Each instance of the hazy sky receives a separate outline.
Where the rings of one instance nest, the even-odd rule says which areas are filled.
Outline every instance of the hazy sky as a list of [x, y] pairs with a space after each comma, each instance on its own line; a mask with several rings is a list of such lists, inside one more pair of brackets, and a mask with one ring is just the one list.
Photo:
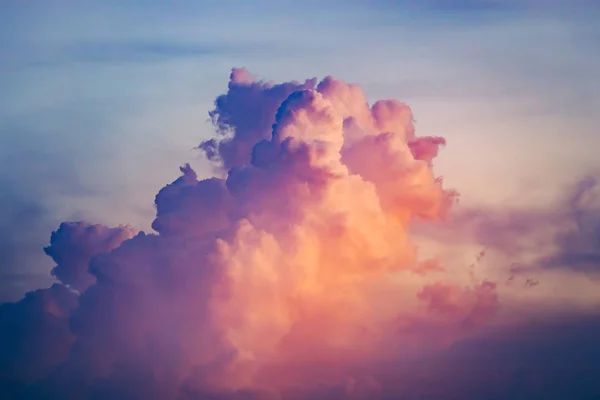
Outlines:
[[[0, 398], [160, 399], [398, 399], [403, 398], [600, 399], [600, 289], [600, 72], [600, 2], [596, 0], [182, 0], [28, 1], [0, 0]], [[222, 127], [231, 128], [234, 136], [215, 145], [215, 128], [209, 121], [209, 110]], [[404, 105], [383, 99], [398, 99], [411, 106], [417, 137]], [[211, 164], [199, 147], [222, 158]], [[455, 191], [462, 195], [454, 207]]]
[[108, 224], [128, 223], [147, 230], [153, 214], [152, 199], [158, 189], [178, 175], [178, 165], [190, 161], [202, 175], [211, 173], [194, 147], [213, 132], [206, 115], [217, 95], [225, 90], [230, 67], [243, 66], [258, 76], [277, 81], [332, 75], [362, 85], [369, 99], [398, 98], [413, 107], [419, 135], [444, 135], [449, 142], [436, 164], [437, 171], [462, 193], [462, 202], [550, 203], [558, 189], [599, 165], [595, 156], [600, 140], [597, 130], [600, 120], [600, 25], [600, 7], [596, 1], [440, 1], [243, 1], [162, 1], [4, 1], [0, 6], [0, 200], [0, 299], [14, 299], [46, 278], [51, 263], [41, 252], [61, 220], [82, 218]]

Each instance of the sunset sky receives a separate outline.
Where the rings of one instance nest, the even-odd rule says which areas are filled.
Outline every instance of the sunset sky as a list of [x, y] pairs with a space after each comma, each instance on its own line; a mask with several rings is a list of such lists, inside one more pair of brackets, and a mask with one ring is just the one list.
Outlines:
[[[294, 399], [311, 398], [313, 379], [297, 370], [316, 361], [328, 375], [332, 358], [308, 360], [298, 368], [289, 352], [268, 359], [269, 339], [285, 332], [285, 319], [242, 325], [238, 314], [274, 315], [290, 307], [249, 294], [273, 284], [272, 278], [312, 294], [300, 308], [310, 315], [306, 333], [339, 304], [356, 305], [356, 314], [339, 313], [340, 321], [325, 322], [327, 339], [358, 341], [358, 333], [345, 328], [366, 321], [378, 327], [394, 312], [422, 338], [403, 337], [415, 353], [398, 360], [428, 371], [428, 361], [413, 361], [437, 343], [459, 343], [472, 332], [451, 318], [485, 314], [475, 325], [487, 332], [484, 340], [442, 356], [431, 374], [449, 380], [448, 366], [467, 354], [485, 354], [471, 359], [473, 370], [453, 379], [481, 380], [474, 366], [501, 353], [494, 345], [515, 350], [503, 360], [520, 374], [545, 357], [516, 357], [532, 336], [548, 343], [534, 351], [545, 355], [557, 348], [554, 359], [575, 354], [592, 341], [586, 332], [600, 332], [600, 168], [597, 152], [600, 147], [600, 2], [592, 0], [335, 0], [103, 1], [8, 1], [0, 7], [0, 302], [17, 302], [27, 292], [57, 283], [50, 272], [55, 265], [70, 267], [99, 253], [116, 250], [90, 266], [96, 269], [81, 288], [56, 276], [89, 297], [70, 317], [74, 344], [102, 347], [111, 343], [73, 331], [73, 326], [106, 326], [163, 307], [145, 285], [142, 298], [153, 306], [127, 309], [109, 322], [97, 279], [143, 281], [154, 272], [116, 274], [110, 266], [155, 260], [154, 248], [173, 250], [172, 240], [186, 245], [179, 250], [208, 264], [216, 262], [188, 235], [192, 225], [223, 217], [237, 237], [216, 246], [232, 282], [231, 299], [200, 324], [238, 329], [227, 338], [238, 347], [266, 358], [265, 364], [202, 375], [201, 390], [249, 390], [248, 395], [212, 399], [254, 398], [252, 390], [284, 390], [264, 384], [266, 377], [290, 384]], [[238, 203], [220, 214], [223, 187], [206, 185], [206, 198], [192, 206], [168, 193], [181, 185], [197, 185], [193, 170], [179, 167], [189, 162], [198, 179], [227, 176], [227, 170], [208, 161], [198, 145], [217, 136], [207, 112], [248, 114], [262, 112], [275, 122], [275, 111], [293, 90], [280, 99], [258, 80], [280, 83], [316, 78], [316, 84], [328, 76], [361, 87], [369, 104], [394, 98], [410, 106], [417, 136], [446, 138], [429, 172], [410, 172], [425, 188], [419, 193], [376, 154], [406, 163], [407, 154], [416, 155], [407, 123], [388, 141], [350, 147], [345, 126], [343, 151], [336, 138], [307, 168], [344, 169], [370, 183], [364, 187], [351, 180], [319, 187], [333, 197], [305, 198], [311, 217], [347, 212], [348, 235], [320, 231], [313, 235], [328, 246], [327, 256], [311, 254], [311, 230], [296, 220], [304, 197], [300, 188], [284, 189], [305, 170], [277, 164], [291, 180], [250, 167], [230, 174], [226, 186]], [[310, 148], [320, 148], [318, 132], [336, 132], [337, 124], [326, 125], [315, 110], [341, 118], [362, 118], [362, 108], [343, 109], [355, 99], [330, 82], [309, 97], [289, 101], [290, 116], [282, 115], [277, 140], [293, 136]], [[596, 341], [585, 357], [572, 357], [579, 369], [571, 375], [558, 367], [525, 375], [536, 383], [513, 384], [512, 377], [489, 378], [493, 384], [517, 387], [513, 392], [495, 392], [493, 399], [544, 398], [544, 386], [559, 376], [582, 391], [560, 399], [594, 399], [600, 388], [587, 378], [600, 370], [589, 354], [600, 356]], [[351, 271], [289, 277], [277, 275], [278, 256], [306, 266], [349, 262]], [[362, 360], [374, 376], [385, 375], [379, 348], [391, 340], [385, 333], [377, 344], [348, 355], [347, 366]], [[43, 252], [62, 221], [81, 221], [113, 227], [128, 224], [131, 228], [101, 228], [78, 244], [79, 227], [56, 234], [49, 251]], [[409, 278], [398, 275], [366, 279], [366, 260], [382, 260], [383, 271], [391, 264], [411, 264]], [[397, 388], [385, 378], [362, 382], [365, 399], [392, 398]], [[5, 371], [14, 363], [39, 357], [10, 352], [0, 343], [0, 389], [9, 393]], [[154, 394], [169, 399], [185, 368], [159, 368], [166, 383]], [[236, 96], [236, 86], [257, 87], [255, 102], [241, 97], [240, 103], [214, 103], [219, 95]], [[442, 175], [444, 189], [460, 192], [460, 202], [445, 216], [445, 195], [432, 179]], [[203, 304], [207, 300], [170, 281], [180, 295], [172, 304]], [[130, 374], [120, 381], [112, 381], [97, 399], [128, 392]], [[287, 254], [286, 224], [297, 224], [295, 249], [305, 249], [301, 256]], [[291, 336], [291, 345], [316, 354], [325, 344]], [[182, 344], [197, 326], [177, 325], [176, 318], [192, 318], [185, 312], [172, 320]], [[334, 293], [344, 293], [359, 273], [361, 296], [338, 299]], [[366, 123], [373, 135], [383, 133], [389, 116]], [[0, 308], [0, 323], [9, 332], [14, 314]], [[465, 382], [451, 386], [459, 393], [481, 393]], [[150, 232], [162, 230], [156, 239], [130, 239], [140, 231]], [[400, 291], [402, 306], [386, 308], [389, 297]], [[95, 379], [107, 371], [90, 362], [87, 372]], [[256, 264], [260, 274], [248, 276], [238, 266]], [[407, 308], [420, 300], [430, 305], [427, 313]], [[208, 332], [193, 350], [202, 353], [210, 341]], [[392, 245], [387, 240], [399, 232], [409, 238]], [[252, 226], [239, 225], [232, 215], [249, 217]], [[278, 199], [289, 199], [278, 213], [271, 215]], [[65, 371], [83, 362], [71, 354]], [[399, 248], [420, 247], [415, 259]], [[381, 203], [380, 215], [367, 205], [374, 199]], [[420, 394], [420, 383], [402, 394], [408, 396]], [[156, 358], [170, 366], [174, 360], [159, 352]], [[18, 334], [0, 333], [0, 340], [17, 340]], [[406, 221], [407, 215], [442, 221]], [[538, 316], [544, 322], [530, 324], [525, 314]], [[435, 332], [447, 323], [447, 339]], [[441, 298], [452, 299], [453, 307], [443, 308]], [[29, 307], [23, 320], [39, 315]], [[352, 254], [353, 245], [371, 255]], [[352, 262], [337, 256], [351, 252]], [[61, 357], [42, 365], [60, 365]], [[194, 361], [207, 368], [204, 357]]]
[[4, 292], [13, 296], [32, 287], [30, 281], [45, 278], [48, 265], [39, 247], [47, 242], [48, 230], [64, 219], [85, 218], [112, 224], [127, 222], [146, 229], [152, 217], [151, 199], [163, 183], [175, 177], [177, 164], [190, 161], [202, 176], [211, 173], [193, 147], [213, 132], [205, 114], [226, 81], [229, 68], [241, 66], [268, 80], [281, 81], [330, 75], [362, 85], [369, 100], [394, 97], [412, 106], [420, 135], [444, 135], [449, 143], [436, 165], [448, 184], [460, 190], [463, 202], [547, 204], [567, 184], [596, 167], [595, 158], [600, 136], [595, 134], [598, 125], [600, 52], [597, 45], [600, 29], [595, 23], [600, 9], [593, 1], [578, 0], [571, 2], [531, 0], [515, 1], [344, 1], [304, 2], [259, 0], [254, 2], [226, 1], [181, 1], [177, 5], [156, 1], [63, 2], [59, 1], [6, 2], [2, 5], [1, 114], [0, 178], [5, 188], [1, 195], [3, 232], [1, 238]]

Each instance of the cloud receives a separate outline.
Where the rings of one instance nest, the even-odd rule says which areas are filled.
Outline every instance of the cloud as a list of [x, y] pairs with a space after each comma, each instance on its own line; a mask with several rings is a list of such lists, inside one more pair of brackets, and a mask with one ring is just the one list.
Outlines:
[[[470, 241], [499, 254], [509, 257], [512, 262], [521, 264], [515, 271], [538, 269], [557, 269], [594, 275], [600, 271], [600, 195], [598, 181], [593, 174], [580, 179], [573, 185], [565, 190], [561, 199], [556, 203], [537, 208], [481, 208], [471, 207], [458, 210], [453, 216], [452, 224], [434, 231], [425, 227], [426, 234], [448, 243], [454, 241]], [[462, 234], [456, 235], [457, 229]]]
[[310, 79], [302, 83], [293, 82], [281, 84], [274, 84], [267, 82], [255, 81], [248, 71], [242, 68], [234, 68], [231, 73], [228, 92], [215, 100], [215, 108], [209, 114], [223, 140], [211, 139], [201, 142], [200, 147], [206, 154], [209, 160], [218, 161], [220, 166], [226, 171], [233, 166], [249, 163], [253, 147], [257, 142], [270, 136], [277, 109], [288, 96], [297, 90], [314, 88], [317, 79]]
[[275, 49], [266, 45], [249, 44], [245, 45], [234, 45], [223, 43], [189, 43], [174, 41], [141, 41], [93, 41], [73, 44], [58, 50], [58, 58], [79, 62], [110, 63], [138, 62], [142, 63], [168, 61], [177, 58], [217, 57], [224, 55], [251, 53], [255, 51], [263, 52]]
[[58, 264], [52, 270], [52, 274], [64, 284], [78, 291], [82, 292], [94, 283], [95, 279], [88, 271], [88, 266], [92, 257], [101, 253], [107, 252], [119, 246], [124, 240], [132, 238], [136, 233], [132, 228], [125, 226], [110, 228], [100, 225], [93, 225], [81, 222], [62, 223], [57, 231], [53, 232], [50, 241], [50, 246], [44, 248], [44, 252]]
[[[444, 138], [416, 136], [410, 107], [396, 100], [382, 100], [369, 105], [360, 87], [332, 78], [275, 84], [258, 81], [244, 69], [233, 69], [227, 93], [218, 97], [211, 115], [220, 137], [199, 145], [216, 167], [217, 177], [201, 180], [189, 165], [181, 166], [181, 176], [156, 194], [155, 233], [137, 232], [126, 226], [112, 228], [84, 223], [63, 223], [53, 235], [46, 251], [57, 263], [52, 274], [81, 294], [60, 284], [34, 292], [19, 303], [3, 305], [7, 329], [2, 330], [7, 348], [1, 361], [24, 360], [36, 373], [2, 370], [2, 390], [16, 398], [24, 398], [233, 399], [381, 399], [428, 395], [454, 397], [477, 390], [477, 384], [464, 383], [471, 370], [452, 371], [454, 348], [464, 342], [468, 348], [458, 356], [469, 356], [477, 338], [490, 338], [524, 323], [504, 308], [498, 285], [488, 280], [462, 280], [440, 258], [421, 258], [412, 229], [412, 221], [440, 222], [446, 220], [459, 194], [446, 188], [433, 171], [433, 161]], [[29, 359], [25, 352], [31, 342], [42, 348], [61, 343], [51, 357], [41, 351]], [[427, 379], [437, 382], [433, 390]], [[22, 326], [23, 321], [41, 322]]]
[[596, 178], [586, 177], [579, 182], [568, 204], [564, 218], [569, 224], [563, 229], [556, 233], [554, 240], [556, 251], [545, 259], [542, 264], [546, 267], [571, 268], [578, 271], [600, 273], [600, 187]]
[[40, 289], [26, 294], [25, 298], [16, 303], [6, 303], [0, 306], [0, 381], [5, 388], [10, 381], [31, 383], [49, 373], [55, 367], [67, 358], [71, 344], [74, 338], [69, 330], [68, 321], [71, 310], [75, 308], [77, 303], [77, 296], [63, 285], [55, 284], [47, 289]]

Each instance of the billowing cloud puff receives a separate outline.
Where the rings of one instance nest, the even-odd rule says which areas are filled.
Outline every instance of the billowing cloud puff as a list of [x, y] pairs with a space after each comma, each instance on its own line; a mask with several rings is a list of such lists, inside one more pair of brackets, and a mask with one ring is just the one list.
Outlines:
[[[41, 395], [45, 398], [210, 399], [381, 399], [421, 393], [427, 385], [404, 383], [407, 368], [478, 334], [498, 315], [501, 305], [495, 282], [457, 281], [436, 258], [421, 259], [410, 229], [412, 220], [442, 221], [456, 200], [456, 191], [446, 190], [431, 168], [443, 138], [416, 136], [409, 107], [397, 101], [380, 101], [369, 107], [360, 88], [329, 77], [320, 82], [274, 84], [256, 81], [245, 69], [233, 69], [227, 94], [218, 97], [211, 115], [221, 137], [200, 145], [222, 176], [201, 180], [188, 164], [181, 168], [182, 175], [157, 193], [154, 233], [137, 233], [127, 227], [109, 228], [78, 223], [61, 225], [46, 251], [58, 263], [53, 275], [83, 293], [75, 294], [60, 284], [48, 290], [52, 293], [27, 309], [26, 300], [1, 308], [12, 311], [8, 333], [18, 338], [17, 329], [34, 336], [39, 334], [15, 323], [17, 314], [36, 322], [47, 314], [58, 315], [55, 325], [39, 325], [56, 335], [63, 346], [48, 362], [42, 352], [32, 365], [41, 365], [33, 380], [3, 373], [8, 386], [23, 399]], [[58, 295], [71, 299], [77, 295], [77, 305], [67, 302], [52, 308]], [[20, 347], [4, 360], [19, 359]]]
[[100, 225], [93, 225], [83, 222], [66, 222], [61, 224], [57, 231], [52, 233], [50, 246], [44, 248], [45, 253], [53, 259], [57, 264], [52, 270], [52, 274], [63, 283], [78, 291], [82, 291], [94, 283], [94, 277], [88, 271], [89, 262], [94, 255], [109, 251], [117, 247], [125, 240], [134, 236], [136, 232], [130, 226], [122, 226], [115, 228], [110, 228]]
[[212, 139], [202, 142], [200, 147], [206, 154], [209, 160], [213, 160], [219, 163], [225, 171], [234, 166], [248, 164], [253, 147], [259, 141], [270, 136], [272, 126], [275, 121], [275, 111], [289, 95], [298, 90], [313, 89], [316, 84], [316, 79], [309, 79], [303, 83], [293, 82], [278, 84], [274, 84], [270, 82], [258, 81], [244, 68], [234, 68], [231, 73], [228, 93], [218, 97], [215, 102], [215, 108], [209, 114], [217, 129], [220, 139]]

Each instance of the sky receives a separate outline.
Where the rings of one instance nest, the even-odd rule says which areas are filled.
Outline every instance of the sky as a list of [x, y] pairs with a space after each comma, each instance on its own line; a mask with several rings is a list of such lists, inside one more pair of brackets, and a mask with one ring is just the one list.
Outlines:
[[18, 2], [4, 2], [2, 16], [2, 91], [1, 162], [6, 166], [0, 176], [4, 184], [2, 225], [23, 227], [2, 235], [4, 298], [14, 299], [45, 276], [48, 264], [39, 248], [48, 240], [48, 231], [64, 219], [85, 218], [112, 223], [127, 222], [146, 229], [152, 216], [151, 195], [178, 171], [173, 166], [188, 161], [200, 166], [201, 175], [211, 174], [193, 147], [212, 131], [205, 112], [222, 88], [231, 67], [242, 66], [265, 79], [280, 81], [330, 74], [363, 85], [369, 99], [398, 98], [412, 106], [421, 134], [444, 134], [454, 146], [445, 151], [437, 167], [450, 185], [460, 188], [464, 202], [548, 202], [560, 187], [594, 167], [599, 83], [597, 77], [600, 55], [596, 45], [599, 29], [593, 24], [599, 8], [591, 2], [573, 2], [567, 7], [558, 2], [445, 1], [307, 2], [301, 7], [293, 2], [178, 2], [177, 7], [163, 2], [49, 2], [25, 6]]
[[[401, 290], [405, 297], [429, 302], [430, 311], [444, 309], [435, 300], [446, 295], [468, 308], [474, 299], [502, 315], [489, 335], [443, 355], [383, 361], [369, 352], [368, 363], [412, 363], [427, 371], [439, 364], [436, 376], [447, 377], [446, 367], [474, 353], [497, 357], [504, 345], [515, 350], [503, 359], [506, 364], [526, 370], [556, 349], [554, 359], [573, 357], [578, 366], [570, 378], [557, 367], [528, 380], [550, 382], [549, 376], [564, 376], [566, 391], [572, 381], [585, 388], [567, 398], [583, 398], [599, 388], [585, 380], [592, 371], [591, 358], [578, 359], [572, 343], [597, 347], [584, 332], [599, 330], [598, 272], [600, 267], [600, 207], [597, 188], [600, 110], [600, 6], [595, 1], [465, 0], [232, 1], [34, 1], [8, 1], [0, 4], [0, 248], [0, 302], [18, 302], [26, 292], [58, 284], [23, 309], [33, 321], [50, 299], [64, 298], [69, 310], [62, 320], [77, 319], [112, 326], [100, 304], [106, 289], [92, 283], [108, 279], [102, 265], [135, 264], [152, 256], [152, 239], [137, 239], [137, 231], [160, 231], [155, 247], [172, 249], [172, 235], [188, 237], [186, 223], [208, 224], [215, 203], [198, 199], [197, 210], [168, 191], [212, 176], [227, 177], [221, 160], [209, 161], [199, 145], [218, 136], [208, 114], [264, 113], [268, 120], [292, 91], [291, 86], [271, 91], [254, 78], [277, 83], [329, 77], [360, 86], [369, 105], [381, 99], [396, 99], [410, 106], [417, 136], [446, 138], [433, 164], [434, 175], [443, 177], [444, 192], [428, 180], [428, 195], [441, 211], [451, 188], [461, 193], [449, 216], [420, 208], [406, 199], [407, 214], [447, 221], [431, 224], [418, 220], [410, 223], [410, 236], [433, 261], [416, 265], [476, 263], [482, 271], [471, 288], [460, 292], [448, 283], [468, 279], [472, 269], [450, 268], [439, 284], [406, 278], [421, 291]], [[241, 184], [236, 215], [256, 215], [255, 204], [279, 206], [268, 198], [243, 191], [244, 186], [289, 199], [279, 175], [258, 178], [248, 171], [229, 174], [228, 191]], [[364, 166], [381, 144], [366, 142], [359, 152], [345, 140], [342, 163], [377, 187], [377, 196], [385, 209], [389, 191], [382, 191], [386, 165]], [[222, 373], [200, 378], [201, 390], [257, 388], [258, 381]], [[299, 212], [291, 199], [277, 214], [254, 222], [276, 236]], [[333, 85], [308, 101], [307, 121], [321, 100], [353, 103]], [[227, 264], [270, 264], [240, 250], [240, 239], [231, 240]], [[429, 313], [413, 315], [403, 308], [395, 310], [427, 337], [434, 336]], [[72, 320], [69, 326], [77, 348], [108, 345], [95, 335], [84, 336]], [[508, 384], [516, 392], [489, 398], [535, 398], [534, 383]], [[18, 360], [28, 366], [45, 357], [0, 351], [3, 367]], [[540, 335], [546, 329], [548, 343], [532, 349], [525, 363], [517, 354], [529, 339]], [[223, 328], [240, 308], [240, 295], [212, 325]], [[128, 363], [121, 383], [105, 384], [118, 394], [135, 378]], [[69, 268], [88, 268], [96, 268], [80, 288]], [[258, 140], [246, 125], [251, 117], [228, 124], [248, 134], [250, 148]], [[4, 308], [0, 321], [12, 330], [20, 301], [12, 314]], [[307, 376], [290, 373], [292, 386], [314, 384]], [[281, 117], [282, 137], [301, 122]], [[89, 294], [85, 301], [73, 300], [66, 286]], [[408, 222], [386, 209], [384, 214], [407, 230]], [[140, 296], [162, 310], [146, 285]], [[383, 392], [397, 390], [379, 376], [376, 386]], [[414, 386], [414, 395], [428, 385], [413, 375]], [[517, 324], [522, 334], [516, 339], [507, 334], [512, 324]], [[82, 365], [81, 359], [71, 355], [64, 368]], [[181, 297], [172, 307], [206, 299]], [[208, 198], [223, 189], [213, 188], [198, 187]], [[531, 313], [544, 320], [537, 325], [519, 313]], [[402, 140], [411, 141], [407, 120], [403, 122]], [[174, 390], [166, 384], [156, 391], [168, 398]], [[364, 122], [379, 134], [385, 122]], [[369, 241], [385, 238], [387, 222]], [[264, 308], [263, 300], [251, 298], [248, 307]], [[364, 115], [343, 109], [334, 110], [343, 117]], [[341, 252], [357, 244], [330, 243]], [[454, 380], [473, 379], [475, 367]], [[118, 259], [107, 261], [94, 255], [108, 252]], [[457, 384], [455, 389], [476, 392], [479, 388]], [[197, 327], [177, 325], [183, 335]], [[454, 343], [467, 334], [461, 330], [450, 339]], [[357, 205], [344, 203], [339, 209], [358, 210]], [[181, 219], [171, 220], [172, 209], [181, 211]], [[462, 315], [456, 306], [441, 313]], [[368, 399], [372, 385], [361, 381]], [[129, 320], [127, 312], [143, 312], [132, 306], [121, 317]], [[575, 338], [564, 333], [564, 325], [575, 331]], [[240, 101], [217, 101], [224, 94]], [[206, 257], [191, 244], [193, 256]], [[179, 368], [162, 372], [179, 376]], [[65, 220], [87, 223], [59, 225]], [[64, 365], [59, 357], [48, 365]], [[370, 306], [382, 300], [368, 297]], [[484, 357], [467, 362], [476, 366]], [[225, 166], [241, 166], [237, 159]], [[254, 94], [256, 103], [243, 99]], [[90, 231], [87, 224], [102, 224]]]

